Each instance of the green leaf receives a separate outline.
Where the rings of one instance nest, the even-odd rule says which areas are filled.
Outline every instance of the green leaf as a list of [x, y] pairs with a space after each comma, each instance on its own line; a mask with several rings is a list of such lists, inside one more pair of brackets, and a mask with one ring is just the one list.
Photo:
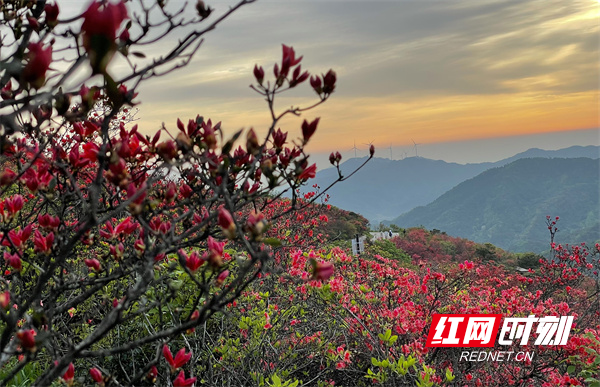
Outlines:
[[600, 387], [600, 380], [593, 378], [590, 377], [590, 378], [585, 379], [585, 381], [589, 387]]
[[272, 386], [276, 387], [281, 386], [281, 380], [276, 373], [271, 376]]
[[570, 365], [569, 367], [568, 365], [567, 372], [569, 374], [573, 374], [575, 371], [575, 367], [574, 365]]
[[265, 238], [263, 241], [263, 243], [272, 247], [278, 247], [282, 245], [282, 241], [277, 238]]

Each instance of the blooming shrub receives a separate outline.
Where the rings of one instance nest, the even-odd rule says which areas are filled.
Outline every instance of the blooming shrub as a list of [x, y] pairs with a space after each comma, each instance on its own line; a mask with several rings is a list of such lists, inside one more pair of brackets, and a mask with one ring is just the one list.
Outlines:
[[[217, 17], [204, 2], [174, 7], [161, 0], [152, 3], [138, 0], [136, 18], [129, 3], [92, 1], [84, 13], [66, 19], [55, 2], [2, 1], [0, 75], [0, 265], [0, 384], [5, 385], [222, 385], [322, 386], [371, 384], [428, 386], [447, 383], [495, 385], [499, 379], [509, 384], [581, 384], [599, 377], [598, 247], [553, 245], [554, 257], [526, 275], [511, 273], [493, 261], [478, 261], [475, 244], [412, 230], [383, 249], [389, 258], [373, 252], [357, 258], [331, 242], [365, 227], [364, 220], [314, 203], [326, 196], [326, 190], [301, 195], [299, 189], [317, 173], [305, 149], [319, 126], [319, 118], [305, 118], [296, 132], [282, 130], [278, 124], [286, 115], [300, 115], [326, 101], [336, 89], [336, 72], [310, 77], [293, 48], [283, 44], [281, 61], [274, 65], [272, 78], [256, 64], [252, 89], [265, 99], [272, 121], [263, 138], [252, 128], [226, 134], [221, 123], [199, 116], [165, 124], [158, 132], [147, 136], [131, 121], [140, 83], [188, 64], [205, 34], [251, 0], [243, 0]], [[461, 364], [456, 350], [441, 351], [424, 347], [432, 313], [501, 313], [508, 316], [573, 314], [577, 318], [568, 346], [540, 348], [533, 362], [496, 367], [488, 363]], [[315, 103], [275, 112], [274, 103], [279, 94], [308, 82], [315, 95]], [[148, 59], [146, 47], [178, 32], [178, 43], [167, 52]], [[329, 156], [342, 181], [339, 152]], [[482, 257], [497, 257], [491, 248], [479, 250]], [[556, 220], [548, 220], [551, 233], [556, 232]], [[287, 190], [291, 198], [283, 200], [281, 190]]]
[[[303, 238], [321, 238], [309, 229], [279, 228], [301, 209], [325, 193], [299, 198], [297, 190], [316, 174], [316, 167], [304, 149], [318, 128], [319, 118], [305, 119], [296, 133], [279, 129], [279, 120], [288, 115], [299, 115], [325, 102], [336, 89], [336, 74], [332, 69], [321, 76], [310, 76], [292, 47], [283, 45], [281, 61], [273, 67], [274, 78], [266, 77], [262, 66], [255, 66], [253, 89], [266, 101], [272, 122], [261, 139], [253, 128], [226, 134], [221, 123], [200, 117], [168, 123], [153, 135], [145, 135], [132, 121], [131, 109], [137, 102], [139, 85], [150, 78], [169, 73], [190, 62], [205, 34], [250, 0], [243, 0], [222, 14], [211, 18], [212, 9], [199, 0], [194, 8], [160, 1], [135, 3], [92, 1], [84, 13], [71, 18], [63, 17], [57, 2], [2, 2], [1, 82], [0, 179], [0, 306], [0, 384], [48, 385], [60, 379], [68, 385], [129, 385], [150, 384], [192, 386], [198, 379], [190, 372], [199, 355], [183, 342], [172, 343], [174, 339], [193, 333], [240, 296], [273, 262], [279, 245]], [[277, 113], [273, 107], [277, 95], [309, 81], [316, 101], [308, 106], [295, 106]], [[145, 47], [177, 33], [178, 44], [150, 59]], [[325, 280], [331, 268], [315, 265], [311, 275]], [[288, 189], [291, 199], [278, 200], [275, 189]], [[112, 66], [119, 59], [124, 66]]]
[[[413, 246], [407, 253], [423, 252], [420, 265], [407, 264], [402, 260], [388, 259], [368, 253], [360, 257], [353, 257], [340, 248], [312, 249], [310, 245], [292, 252], [289, 276], [267, 276], [251, 286], [215, 323], [209, 337], [220, 337], [205, 347], [197, 347], [202, 354], [198, 373], [209, 384], [221, 384], [232, 380], [241, 385], [269, 383], [270, 374], [286, 381], [325, 385], [328, 380], [337, 385], [479, 385], [496, 386], [501, 379], [507, 385], [584, 385], [598, 378], [600, 335], [597, 277], [567, 274], [553, 268], [574, 261], [572, 273], [598, 266], [598, 249], [555, 247], [555, 261], [541, 261], [539, 270], [522, 275], [491, 262], [476, 261], [451, 262], [418, 244], [411, 231], [395, 240], [398, 245]], [[453, 313], [462, 314], [495, 313], [508, 317], [574, 315], [575, 321], [567, 346], [533, 346], [533, 338], [528, 346], [496, 347], [490, 350], [535, 351], [533, 362], [460, 362], [461, 348], [425, 348], [425, 342], [434, 313]], [[328, 281], [312, 280], [310, 273], [312, 260], [332, 263], [336, 269]], [[456, 238], [442, 238], [420, 229], [421, 242], [427, 244], [430, 239], [455, 241], [453, 248], [458, 251], [468, 244], [473, 252], [476, 244]], [[436, 270], [437, 259], [443, 260], [444, 272]], [[558, 280], [560, 287], [553, 286]]]

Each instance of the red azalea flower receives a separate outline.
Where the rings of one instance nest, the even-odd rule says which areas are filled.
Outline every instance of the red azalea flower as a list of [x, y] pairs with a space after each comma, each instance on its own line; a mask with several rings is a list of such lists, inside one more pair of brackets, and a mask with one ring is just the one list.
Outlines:
[[44, 10], [46, 14], [46, 24], [51, 27], [53, 27], [57, 25], [58, 21], [57, 21], [59, 13], [59, 8], [57, 4], [56, 3], [52, 4], [47, 3], [44, 8]]
[[72, 386], [74, 381], [74, 367], [73, 363], [70, 363], [66, 371], [62, 376], [62, 378], [66, 384], [68, 386]]
[[8, 265], [9, 266], [13, 268], [15, 270], [19, 272], [22, 270], [22, 261], [20, 257], [16, 254], [11, 254], [7, 252], [4, 252], [4, 259]]
[[10, 303], [10, 292], [8, 291], [4, 291], [6, 292], [0, 293], [0, 307], [4, 308], [2, 309], [6, 309], [9, 307]]
[[28, 54], [28, 62], [23, 71], [22, 76], [24, 81], [29, 83], [36, 89], [38, 89], [44, 85], [46, 78], [46, 73], [49, 68], [52, 61], [52, 47], [43, 48], [42, 43], [38, 42], [39, 43], [30, 43], [28, 47], [29, 51]]
[[173, 382], [173, 386], [176, 387], [189, 387], [193, 386], [197, 378], [195, 377], [187, 379], [185, 379], [185, 376], [184, 371], [180, 371], [180, 372], [177, 377]]
[[[90, 43], [90, 39], [95, 35], [99, 35], [104, 36], [110, 40], [114, 41], [117, 35], [117, 31], [122, 23], [128, 16], [127, 8], [123, 2], [115, 3], [107, 3], [103, 5], [103, 2], [92, 2], [83, 15], [84, 19], [81, 29], [84, 35], [84, 46]], [[90, 48], [86, 47], [86, 50]]]
[[222, 228], [223, 232], [227, 238], [231, 239], [235, 238], [236, 225], [233, 220], [231, 213], [223, 207], [220, 207], [218, 211], [218, 225]]
[[100, 370], [94, 367], [89, 370], [90, 375], [95, 382], [100, 385], [103, 386], [105, 385], [104, 380], [104, 379]]
[[21, 341], [20, 342], [22, 347], [27, 350], [31, 352], [35, 352], [36, 350], [35, 337], [36, 332], [32, 329], [28, 330], [22, 330], [16, 333], [17, 338]]
[[324, 281], [331, 277], [334, 271], [334, 265], [329, 262], [317, 262], [314, 269], [313, 278], [319, 280]]
[[128, 17], [127, 9], [124, 3], [120, 2], [116, 4], [99, 2], [94, 1], [89, 7], [83, 15], [84, 19], [81, 29], [83, 40], [83, 45], [89, 56], [93, 71], [96, 73], [104, 72], [108, 64], [112, 58], [116, 49], [116, 43], [117, 31], [120, 27], [121, 23]]
[[101, 266], [99, 261], [96, 259], [85, 259], [84, 262], [89, 269], [92, 270], [99, 271], [101, 270]]
[[316, 164], [313, 164], [302, 171], [298, 177], [299, 180], [307, 180], [316, 176]]
[[172, 372], [174, 372], [181, 367], [187, 363], [190, 359], [192, 355], [192, 352], [185, 354], [185, 348], [181, 348], [176, 355], [174, 359], [168, 346], [165, 344], [163, 347], [163, 355], [165, 359], [170, 366]]
[[228, 271], [230, 270], [225, 270], [219, 274], [216, 280], [217, 285], [220, 286], [224, 283], [225, 280], [228, 276], [230, 272]]
[[181, 252], [185, 259], [186, 267], [193, 273], [194, 273], [204, 264], [205, 260], [201, 258], [198, 252], [194, 251], [188, 256], [185, 255], [185, 253]]

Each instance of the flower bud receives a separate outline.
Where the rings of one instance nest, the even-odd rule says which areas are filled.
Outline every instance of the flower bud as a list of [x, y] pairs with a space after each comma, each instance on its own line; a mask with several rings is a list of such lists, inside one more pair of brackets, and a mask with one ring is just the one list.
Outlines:
[[333, 70], [329, 70], [327, 74], [323, 77], [323, 84], [324, 82], [323, 91], [326, 94], [330, 94], [334, 91], [335, 87], [336, 79], [336, 74]]
[[46, 16], [46, 23], [48, 26], [52, 28], [56, 26], [58, 22], [59, 8], [57, 4], [56, 3], [52, 4], [47, 3], [44, 8], [44, 9]]
[[233, 218], [229, 211], [227, 211], [224, 207], [220, 207], [218, 211], [218, 223], [222, 230], [225, 236], [229, 239], [235, 239], [236, 226], [233, 220]]
[[314, 120], [309, 124], [306, 120], [303, 121], [302, 126], [302, 130], [304, 142], [306, 144], [315, 132], [320, 118], [317, 118]]
[[36, 332], [32, 329], [28, 330], [23, 330], [19, 331], [16, 335], [19, 340], [21, 344], [22, 348], [30, 352], [34, 352], [37, 350], [35, 340], [35, 336]]
[[211, 13], [212, 9], [206, 6], [203, 0], [198, 0], [196, 5], [196, 9], [197, 11], [199, 16], [203, 19], [207, 18]]
[[224, 282], [230, 273], [229, 270], [225, 270], [219, 274], [216, 280], [216, 282], [217, 286], [221, 286]]
[[10, 305], [10, 292], [8, 291], [4, 291], [6, 292], [0, 293], [0, 307], [3, 309], [7, 309]]
[[315, 76], [310, 78], [310, 83], [316, 93], [320, 95], [321, 94], [323, 93], [321, 78], [317, 76]]
[[74, 367], [73, 363], [70, 363], [67, 369], [63, 375], [62, 374], [62, 378], [65, 383], [69, 387], [73, 385], [74, 381]]
[[89, 370], [90, 375], [95, 382], [100, 385], [103, 386], [105, 385], [104, 379], [100, 370], [94, 367]]
[[254, 70], [254, 75], [257, 81], [260, 85], [262, 85], [264, 78], [264, 72], [263, 68], [258, 66], [259, 65], [255, 65]]
[[247, 132], [246, 147], [248, 153], [255, 155], [259, 152], [260, 148], [260, 144], [259, 143], [258, 138], [254, 130], [252, 128]]
[[280, 150], [282, 148], [286, 141], [287, 137], [287, 132], [282, 132], [281, 129], [277, 129], [279, 130], [273, 132], [272, 135], [273, 139], [273, 143], [276, 149]]

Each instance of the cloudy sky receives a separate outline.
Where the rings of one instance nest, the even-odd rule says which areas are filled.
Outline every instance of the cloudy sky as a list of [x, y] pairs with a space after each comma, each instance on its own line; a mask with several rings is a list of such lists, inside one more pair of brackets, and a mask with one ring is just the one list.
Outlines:
[[[600, 5], [597, 0], [566, 1], [562, 0], [475, 1], [453, 0], [340, 1], [330, 0], [260, 0], [240, 10], [207, 36], [204, 44], [191, 64], [181, 71], [145, 84], [140, 91], [139, 121], [147, 132], [160, 128], [161, 122], [173, 127], [177, 117], [190, 118], [198, 114], [222, 121], [226, 130], [252, 127], [265, 131], [269, 117], [265, 102], [247, 86], [253, 81], [252, 70], [255, 63], [261, 64], [270, 76], [273, 64], [280, 59], [282, 43], [293, 46], [303, 56], [303, 67], [317, 74], [332, 68], [338, 73], [338, 88], [329, 102], [305, 115], [308, 120], [320, 115], [321, 123], [310, 149], [316, 153], [340, 150], [347, 158], [355, 153], [350, 150], [356, 141], [359, 156], [367, 153], [365, 143], [373, 141], [382, 157], [395, 157], [414, 156], [413, 140], [419, 144], [419, 156], [465, 162], [499, 159], [534, 146], [552, 150], [571, 145], [599, 145], [599, 70]], [[275, 104], [279, 109], [314, 101], [312, 90], [307, 84], [280, 98]], [[300, 118], [283, 121], [282, 128], [299, 135]], [[216, 13], [225, 11], [230, 1], [207, 1]], [[166, 49], [175, 40], [163, 42]]]

